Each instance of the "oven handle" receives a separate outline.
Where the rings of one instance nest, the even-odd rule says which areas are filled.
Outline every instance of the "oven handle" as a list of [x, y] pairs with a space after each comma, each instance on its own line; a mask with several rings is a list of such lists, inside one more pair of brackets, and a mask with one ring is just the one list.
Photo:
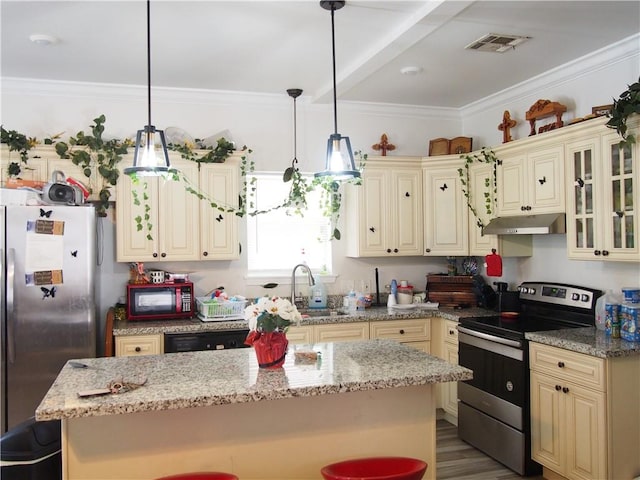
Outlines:
[[521, 348], [522, 346], [521, 342], [514, 340], [507, 339], [492, 335], [480, 332], [466, 328], [459, 325], [458, 327], [458, 331], [465, 334], [486, 340], [517, 348]]

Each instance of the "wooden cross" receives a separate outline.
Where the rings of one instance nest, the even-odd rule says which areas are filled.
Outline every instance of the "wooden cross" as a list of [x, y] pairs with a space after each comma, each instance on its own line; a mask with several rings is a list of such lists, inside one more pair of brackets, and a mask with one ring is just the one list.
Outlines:
[[504, 110], [503, 119], [502, 123], [498, 125], [498, 129], [503, 132], [503, 143], [510, 142], [512, 139], [510, 133], [510, 129], [516, 126], [517, 122], [515, 120], [511, 120], [510, 114], [508, 110]]
[[386, 134], [383, 133], [380, 140], [380, 143], [372, 145], [372, 148], [377, 151], [381, 151], [381, 156], [386, 156], [387, 151], [391, 151], [395, 149], [395, 145], [392, 144], [388, 142], [388, 138]]

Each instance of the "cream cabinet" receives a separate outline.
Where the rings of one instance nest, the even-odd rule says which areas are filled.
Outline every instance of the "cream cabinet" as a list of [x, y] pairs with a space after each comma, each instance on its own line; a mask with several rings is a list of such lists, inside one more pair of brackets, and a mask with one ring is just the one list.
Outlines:
[[346, 216], [347, 232], [345, 238], [347, 242], [347, 255], [354, 257], [417, 256], [422, 255], [422, 186], [420, 158], [406, 158], [389, 160], [384, 157], [373, 158], [369, 157], [363, 174], [362, 185], [346, 185]]
[[[218, 208], [237, 208], [239, 185], [239, 157], [235, 156], [220, 164], [204, 164], [199, 167], [197, 163], [179, 158], [171, 152], [171, 163], [190, 184], [156, 177], [141, 177], [137, 185], [126, 175], [122, 175], [117, 187], [119, 200], [116, 204], [117, 246], [117, 260], [121, 262], [144, 261], [181, 261], [235, 259], [239, 256], [238, 221], [235, 213], [222, 211]], [[145, 226], [146, 220], [142, 222], [143, 229], [138, 230], [136, 216], [144, 219], [147, 215], [151, 226], [150, 232]], [[198, 189], [203, 198], [187, 190], [187, 186]], [[133, 200], [136, 195], [140, 200], [139, 205]], [[143, 197], [148, 199], [145, 204]]]
[[[98, 173], [97, 167], [90, 168], [90, 175], [87, 176], [82, 168], [74, 164], [71, 159], [63, 159], [56, 153], [54, 145], [39, 145], [29, 151], [26, 165], [21, 161], [19, 152], [9, 152], [7, 145], [3, 143], [0, 148], [0, 183], [3, 187], [9, 178], [8, 169], [11, 163], [19, 164], [21, 172], [18, 177], [24, 180], [31, 180], [45, 182], [51, 182], [53, 171], [61, 171], [66, 179], [70, 177], [79, 181], [89, 189], [90, 193], [89, 200], [98, 200], [98, 195], [105, 182]], [[116, 197], [115, 188], [112, 187], [110, 200], [114, 201]]]
[[410, 319], [394, 320], [376, 321], [370, 322], [370, 339], [388, 339], [395, 340], [406, 345], [420, 350], [426, 353], [430, 353], [431, 327], [431, 319], [426, 318], [422, 319]]
[[462, 164], [462, 160], [457, 157], [444, 160], [426, 161], [423, 170], [424, 198], [424, 256], [467, 256], [469, 251], [468, 234], [468, 218], [469, 214], [458, 171]]
[[[493, 165], [482, 163], [469, 167], [469, 183], [468, 188], [471, 193], [470, 202], [479, 217], [469, 211], [469, 256], [484, 256], [490, 253], [495, 249], [497, 253], [504, 257], [532, 256], [532, 235], [484, 235], [480, 225], [485, 225], [496, 216], [496, 203], [495, 198]], [[491, 205], [491, 213], [487, 212], [486, 205], [487, 197]]]
[[532, 342], [530, 346], [532, 458], [548, 469], [569, 479], [606, 479], [631, 478], [640, 470], [640, 458], [637, 454], [637, 440], [640, 435], [640, 410], [637, 405], [640, 398], [640, 358], [635, 356], [604, 359]]
[[210, 197], [200, 201], [200, 259], [205, 260], [209, 259], [222, 260], [238, 259], [240, 255], [239, 238], [239, 217], [233, 212], [223, 211], [212, 207], [211, 202], [225, 210], [229, 207], [233, 209], [238, 209], [240, 181], [240, 159], [237, 155], [220, 164], [202, 164], [199, 173], [199, 189]]
[[509, 146], [496, 151], [497, 155], [501, 162], [497, 168], [497, 210], [498, 216], [508, 216], [551, 213], [565, 213], [564, 150], [562, 144], [555, 138], [553, 144], [543, 140], [535, 145], [530, 141], [513, 148]]
[[164, 353], [163, 334], [151, 334], [147, 335], [119, 336], [115, 336], [115, 356], [126, 356], [149, 355], [160, 354]]
[[[597, 123], [593, 128], [586, 130], [580, 138], [566, 144], [567, 170], [567, 246], [569, 258], [584, 260], [599, 260], [640, 262], [640, 242], [637, 235], [640, 230], [639, 214], [640, 196], [640, 177], [639, 150], [637, 144], [620, 147], [620, 138], [616, 132]], [[637, 136], [639, 132], [636, 121], [629, 130]]]
[[[117, 262], [187, 261], [200, 259], [199, 232], [199, 198], [188, 192], [182, 182], [160, 177], [139, 177], [137, 184], [127, 175], [122, 174], [117, 186], [118, 201], [116, 204]], [[179, 159], [171, 158], [172, 167], [177, 168], [192, 184], [198, 185], [198, 165], [194, 162]], [[142, 228], [138, 229], [136, 217], [142, 218]], [[150, 230], [146, 227], [150, 223]]]
[[369, 339], [369, 322], [347, 322], [343, 323], [291, 326], [287, 332], [287, 338], [291, 344], [308, 344], [328, 342], [334, 342], [360, 340], [365, 340]]
[[[458, 364], [458, 333], [456, 321], [439, 318], [435, 318], [432, 323], [433, 343], [432, 353], [436, 356], [452, 364]], [[449, 382], [436, 385], [437, 406], [443, 409], [448, 420], [457, 424], [458, 409], [457, 392], [457, 382]]]

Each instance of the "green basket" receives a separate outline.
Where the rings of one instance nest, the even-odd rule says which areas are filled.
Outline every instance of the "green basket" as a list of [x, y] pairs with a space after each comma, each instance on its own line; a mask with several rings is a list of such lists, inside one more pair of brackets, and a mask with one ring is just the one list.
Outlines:
[[244, 301], [235, 301], [213, 302], [207, 297], [196, 297], [196, 303], [199, 317], [205, 320], [210, 319], [240, 319], [244, 318], [244, 313], [246, 302]]

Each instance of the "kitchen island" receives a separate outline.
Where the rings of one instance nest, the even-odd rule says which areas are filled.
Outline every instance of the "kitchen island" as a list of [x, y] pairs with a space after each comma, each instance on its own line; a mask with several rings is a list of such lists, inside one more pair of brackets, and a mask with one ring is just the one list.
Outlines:
[[[315, 344], [312, 349], [319, 354], [317, 361], [303, 362], [295, 356], [296, 350], [309, 351], [311, 346], [291, 345], [284, 368], [275, 370], [258, 369], [254, 349], [240, 349], [81, 360], [88, 368], [76, 368], [66, 365], [36, 411], [37, 420], [61, 419], [63, 439], [63, 474], [65, 479], [151, 479], [170, 474], [191, 471], [216, 470], [234, 473], [244, 480], [273, 479], [318, 479], [323, 465], [350, 458], [383, 455], [409, 456], [425, 460], [429, 465], [425, 479], [435, 479], [435, 409], [434, 384], [470, 379], [472, 372], [391, 340], [371, 340], [355, 342]], [[107, 386], [112, 381], [143, 385], [125, 393], [79, 398], [78, 392]]]

